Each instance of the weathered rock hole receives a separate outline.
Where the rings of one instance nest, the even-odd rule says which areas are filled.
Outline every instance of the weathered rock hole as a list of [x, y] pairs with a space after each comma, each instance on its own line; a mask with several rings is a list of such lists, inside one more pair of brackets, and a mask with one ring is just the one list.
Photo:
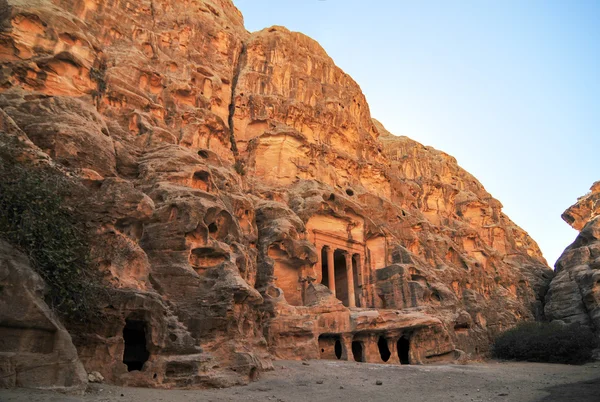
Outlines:
[[468, 323], [456, 323], [454, 326], [455, 333], [456, 332], [463, 333], [468, 331], [470, 327]]
[[387, 340], [382, 336], [380, 336], [377, 344], [381, 358], [384, 362], [387, 362], [391, 356], [391, 353], [389, 349]]
[[226, 260], [227, 256], [224, 252], [215, 249], [211, 247], [200, 247], [191, 250], [190, 257], [190, 264], [195, 268], [209, 268], [214, 267], [222, 263]]
[[170, 340], [174, 342], [178, 339], [177, 335], [174, 334], [170, 334], [169, 336]]
[[354, 191], [351, 189], [346, 189], [346, 194], [349, 196], [354, 196]]
[[209, 233], [212, 234], [216, 233], [218, 230], [218, 226], [214, 222], [208, 225], [208, 227]]
[[199, 150], [198, 153], [199, 156], [204, 159], [208, 159], [209, 157], [209, 153], [205, 150]]
[[138, 320], [126, 320], [126, 324], [123, 330], [124, 348], [123, 363], [127, 365], [128, 371], [142, 370], [144, 364], [149, 358], [150, 354], [146, 346], [146, 322]]
[[332, 192], [327, 199], [330, 201], [335, 201], [335, 196]]
[[360, 341], [353, 341], [352, 344], [352, 353], [355, 361], [359, 362], [363, 362], [365, 361], [363, 343]]
[[397, 345], [398, 356], [401, 364], [410, 364], [409, 353], [410, 347], [410, 343], [409, 339], [403, 336], [398, 340]]
[[198, 189], [205, 191], [210, 191], [210, 174], [206, 171], [198, 171], [193, 174], [192, 179], [192, 187]]
[[249, 380], [253, 382], [257, 380], [259, 376], [259, 372], [257, 368], [256, 367], [252, 367], [250, 370], [249, 375]]

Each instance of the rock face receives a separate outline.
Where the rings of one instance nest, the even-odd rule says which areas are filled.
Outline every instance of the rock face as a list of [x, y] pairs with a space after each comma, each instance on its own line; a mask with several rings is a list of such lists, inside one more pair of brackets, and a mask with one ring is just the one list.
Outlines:
[[486, 353], [493, 335], [521, 320], [542, 317], [544, 295], [552, 274], [534, 241], [500, 211], [502, 207], [475, 178], [459, 167], [453, 157], [404, 137], [394, 137], [370, 116], [368, 105], [357, 84], [333, 63], [316, 41], [278, 26], [254, 33], [245, 31], [240, 13], [229, 0], [150, 0], [128, 1], [86, 0], [2, 0], [0, 4], [2, 69], [0, 73], [0, 156], [19, 162], [41, 160], [61, 168], [84, 185], [93, 202], [87, 208], [88, 226], [94, 234], [93, 257], [112, 287], [110, 299], [102, 305], [107, 320], [69, 329], [87, 372], [97, 371], [110, 383], [164, 387], [185, 386], [224, 386], [248, 382], [270, 366], [272, 358], [317, 358], [412, 364], [477, 357]]
[[87, 375], [77, 355], [77, 351], [71, 340], [71, 336], [43, 300], [45, 288], [43, 280], [31, 267], [27, 257], [0, 239], [0, 387], [29, 387], [53, 389], [71, 392], [82, 392], [87, 384]]
[[545, 310], [548, 319], [562, 321], [566, 323], [578, 323], [588, 327], [600, 335], [600, 182], [595, 182], [588, 194], [578, 199], [577, 203], [566, 210], [562, 216], [565, 221], [580, 232], [576, 239], [563, 253], [555, 264], [556, 276], [552, 281], [548, 292]]

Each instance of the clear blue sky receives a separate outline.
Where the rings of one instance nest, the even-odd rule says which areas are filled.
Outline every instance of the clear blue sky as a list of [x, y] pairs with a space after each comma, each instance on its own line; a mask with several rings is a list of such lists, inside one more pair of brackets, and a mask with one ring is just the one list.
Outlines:
[[394, 134], [407, 136], [455, 156], [461, 166], [476, 176], [493, 196], [503, 203], [505, 212], [537, 241], [551, 266], [577, 235], [560, 217], [562, 212], [588, 191], [593, 182], [600, 179], [600, 1], [570, 0], [435, 1], [295, 0], [233, 0], [244, 15], [246, 28], [255, 31], [273, 25], [282, 25], [316, 38], [340, 68], [352, 76], [361, 87], [370, 105], [372, 116], [378, 119]]

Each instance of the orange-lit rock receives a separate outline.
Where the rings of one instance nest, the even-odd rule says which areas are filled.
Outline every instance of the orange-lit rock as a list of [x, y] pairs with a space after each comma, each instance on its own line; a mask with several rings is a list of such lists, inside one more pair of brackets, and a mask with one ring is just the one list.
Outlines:
[[[91, 255], [111, 285], [111, 299], [103, 304], [107, 320], [69, 329], [86, 370], [99, 372], [111, 383], [163, 387], [226, 386], [254, 380], [260, 370], [270, 369], [272, 358], [331, 358], [395, 364], [420, 363], [475, 358], [486, 353], [493, 335], [521, 320], [542, 317], [542, 299], [552, 274], [534, 241], [500, 211], [502, 207], [473, 176], [461, 169], [451, 156], [403, 137], [394, 137], [370, 116], [368, 104], [358, 85], [334, 63], [314, 40], [279, 26], [248, 34], [239, 12], [229, 0], [148, 1], [8, 0], [1, 35], [0, 117], [2, 156], [13, 161], [38, 160], [64, 170], [86, 188], [88, 227], [95, 236]], [[132, 342], [142, 355], [132, 356]]]

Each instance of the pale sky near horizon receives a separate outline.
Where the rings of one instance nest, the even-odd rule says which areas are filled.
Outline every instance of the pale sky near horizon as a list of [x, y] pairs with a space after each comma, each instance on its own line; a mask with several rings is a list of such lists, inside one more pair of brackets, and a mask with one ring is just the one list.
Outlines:
[[234, 0], [234, 4], [243, 12], [247, 30], [256, 31], [276, 24], [304, 33], [318, 41], [337, 64], [359, 84], [368, 101], [372, 115], [394, 134], [406, 136], [455, 156], [460, 165], [479, 179], [488, 191], [504, 205], [504, 212], [536, 240], [551, 266], [578, 233], [559, 218], [561, 213], [587, 192], [592, 184], [600, 178], [600, 165], [595, 158], [600, 152], [600, 1], [576, 0], [430, 1], [384, 0]]

